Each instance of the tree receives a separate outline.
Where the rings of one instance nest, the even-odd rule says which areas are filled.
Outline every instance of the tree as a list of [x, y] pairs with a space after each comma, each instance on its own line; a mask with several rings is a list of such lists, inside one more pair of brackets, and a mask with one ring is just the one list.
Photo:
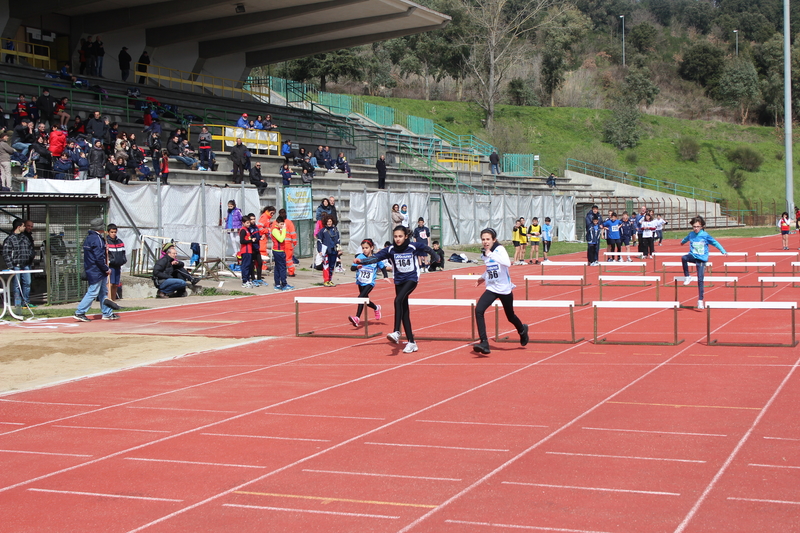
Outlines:
[[577, 42], [589, 31], [591, 23], [587, 16], [574, 9], [569, 9], [553, 19], [552, 25], [543, 31], [544, 46], [542, 52], [542, 63], [541, 67], [542, 83], [546, 93], [550, 96], [550, 107], [554, 106], [554, 94], [564, 81], [572, 46]]
[[396, 82], [391, 73], [391, 63], [388, 51], [375, 42], [367, 55], [364, 68], [366, 81], [370, 95], [375, 96], [380, 88], [391, 88], [396, 86]]
[[604, 130], [604, 140], [621, 150], [635, 147], [639, 142], [641, 134], [639, 123], [639, 118], [640, 114], [636, 102], [632, 100], [629, 96], [622, 96], [613, 103], [612, 110], [612, 117], [605, 123]]
[[532, 0], [518, 3], [511, 0], [463, 0], [464, 11], [471, 24], [469, 33], [465, 35], [465, 44], [469, 44], [470, 54], [466, 64], [475, 77], [477, 93], [476, 101], [486, 114], [486, 127], [490, 129], [494, 120], [496, 103], [501, 95], [501, 86], [511, 65], [520, 60], [527, 36], [536, 30], [547, 25], [552, 17], [556, 16], [566, 9], [566, 4], [559, 0]]
[[724, 66], [724, 54], [723, 50], [706, 41], [702, 41], [687, 50], [680, 64], [678, 71], [681, 77], [687, 80], [696, 82], [707, 89], [713, 88]]
[[519, 106], [540, 105], [536, 95], [530, 87], [530, 84], [521, 78], [514, 78], [509, 83], [506, 89], [509, 99], [512, 105]]
[[657, 31], [655, 27], [649, 23], [643, 22], [632, 29], [628, 38], [629, 43], [640, 53], [645, 54], [655, 49]]
[[646, 106], [652, 105], [655, 98], [661, 90], [652, 82], [650, 70], [646, 67], [630, 68], [624, 80], [624, 91], [637, 106], [644, 101]]
[[742, 126], [746, 123], [749, 113], [750, 107], [760, 99], [759, 79], [754, 66], [749, 60], [741, 59], [734, 59], [725, 66], [719, 80], [716, 92], [717, 98], [727, 106], [737, 108], [740, 114]]
[[336, 83], [341, 78], [347, 77], [360, 81], [363, 77], [362, 69], [364, 65], [362, 58], [357, 55], [353, 49], [343, 49], [336, 51], [307, 57], [287, 62], [285, 68], [280, 72], [283, 76], [296, 81], [305, 82], [315, 79], [319, 79], [319, 89], [325, 92], [328, 79]]
[[774, 118], [774, 124], [778, 125], [779, 119], [783, 114], [784, 109], [783, 92], [784, 85], [783, 74], [783, 35], [775, 34], [770, 40], [754, 48], [753, 55], [754, 65], [760, 77], [760, 88], [766, 109]]
[[712, 27], [714, 20], [714, 8], [711, 3], [703, 1], [693, 1], [685, 4], [682, 18], [683, 22], [689, 26], [693, 27], [702, 34], [708, 34]]

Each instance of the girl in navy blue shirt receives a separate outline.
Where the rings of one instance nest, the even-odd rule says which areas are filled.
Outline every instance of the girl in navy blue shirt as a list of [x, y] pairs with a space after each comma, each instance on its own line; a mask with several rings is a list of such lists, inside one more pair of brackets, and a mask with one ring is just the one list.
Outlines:
[[394, 244], [365, 259], [355, 258], [355, 264], [369, 265], [388, 259], [393, 265], [396, 294], [394, 305], [395, 314], [394, 321], [394, 331], [386, 336], [390, 341], [399, 344], [401, 333], [400, 329], [401, 321], [408, 342], [402, 352], [407, 353], [417, 352], [418, 348], [414, 340], [410, 318], [408, 302], [409, 296], [416, 288], [419, 278], [419, 273], [416, 257], [427, 255], [434, 257], [435, 252], [427, 246], [409, 242], [411, 233], [409, 229], [402, 225], [394, 228], [393, 233]]

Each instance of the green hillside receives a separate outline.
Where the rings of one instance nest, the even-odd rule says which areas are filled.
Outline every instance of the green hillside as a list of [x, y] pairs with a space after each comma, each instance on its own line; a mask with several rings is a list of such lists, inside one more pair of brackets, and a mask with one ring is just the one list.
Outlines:
[[[489, 135], [481, 124], [482, 112], [476, 107], [464, 102], [412, 100], [394, 98], [362, 97], [367, 101], [391, 107], [409, 114], [429, 118], [457, 134], [478, 136], [497, 146], [512, 145], [514, 152], [539, 154], [544, 167], [561, 175], [568, 157], [591, 162], [635, 174], [641, 174], [652, 178], [711, 190], [721, 195], [732, 209], [756, 209], [761, 202], [766, 211], [775, 201], [780, 211], [784, 203], [785, 178], [782, 133], [770, 127], [742, 126], [715, 121], [686, 120], [648, 115], [642, 115], [643, 136], [640, 145], [633, 149], [619, 151], [602, 142], [603, 125], [612, 111], [598, 109], [500, 106], [494, 135]], [[735, 165], [726, 158], [727, 151], [744, 146], [754, 147], [763, 157], [763, 163], [757, 172], [742, 172], [747, 179], [738, 191], [728, 184], [726, 171]], [[701, 147], [697, 162], [681, 160], [675, 142], [682, 137], [695, 138]], [[794, 165], [795, 197], [800, 198], [798, 164]]]

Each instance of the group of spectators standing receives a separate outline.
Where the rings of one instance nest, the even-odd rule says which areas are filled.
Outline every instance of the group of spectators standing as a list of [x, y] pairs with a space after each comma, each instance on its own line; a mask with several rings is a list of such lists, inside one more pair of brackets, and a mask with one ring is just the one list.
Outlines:
[[[79, 74], [99, 77], [103, 77], [103, 71], [105, 52], [104, 44], [100, 35], [95, 36], [89, 36], [80, 40], [79, 59]], [[118, 55], [119, 67], [122, 81], [127, 81], [130, 74], [132, 58], [128, 52], [128, 48], [123, 46]], [[147, 72], [147, 67], [150, 63], [149, 53], [144, 50], [138, 60], [137, 71], [142, 72]], [[140, 76], [139, 83], [144, 84], [146, 80], [144, 76]]]

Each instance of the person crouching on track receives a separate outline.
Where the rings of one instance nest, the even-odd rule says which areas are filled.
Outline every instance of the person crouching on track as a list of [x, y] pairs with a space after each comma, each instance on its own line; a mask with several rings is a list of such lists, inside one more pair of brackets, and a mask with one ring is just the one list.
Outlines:
[[473, 345], [473, 350], [482, 354], [487, 354], [491, 353], [488, 341], [484, 316], [485, 312], [495, 300], [500, 299], [508, 321], [515, 327], [520, 336], [520, 344], [525, 347], [529, 342], [528, 331], [528, 325], [522, 324], [521, 320], [516, 316], [513, 306], [513, 291], [515, 287], [510, 278], [509, 269], [511, 262], [506, 250], [497, 240], [496, 231], [490, 227], [481, 231], [482, 257], [487, 271], [477, 280], [476, 286], [486, 283], [486, 290], [479, 299], [475, 311], [475, 316], [480, 342]]
[[[384, 262], [381, 261], [375, 264], [358, 266], [353, 265], [352, 270], [356, 271], [356, 282], [359, 289], [359, 298], [367, 298], [371, 292], [375, 285], [377, 270], [380, 269], [383, 273], [384, 278], [388, 280], [388, 274]], [[355, 257], [362, 259], [366, 259], [373, 255], [375, 245], [372, 239], [367, 238], [361, 241], [361, 246], [362, 252]], [[358, 304], [356, 315], [348, 317], [349, 321], [357, 328], [360, 323], [360, 318], [361, 314], [364, 309], [364, 304]], [[367, 306], [375, 311], [375, 320], [380, 320], [381, 316], [381, 306], [370, 301]]]
[[386, 336], [391, 341], [399, 345], [401, 333], [400, 328], [401, 322], [408, 341], [402, 353], [411, 353], [416, 352], [418, 348], [415, 342], [410, 319], [408, 300], [410, 295], [415, 289], [419, 280], [419, 275], [416, 257], [428, 254], [432, 259], [435, 253], [431, 248], [410, 242], [411, 231], [407, 227], [400, 225], [394, 228], [393, 233], [394, 244], [365, 259], [357, 258], [353, 261], [357, 264], [368, 265], [374, 264], [386, 259], [389, 259], [393, 266], [396, 295], [394, 303], [394, 331]]
[[692, 231], [681, 241], [681, 245], [690, 242], [690, 252], [682, 257], [682, 264], [685, 278], [684, 285], [689, 285], [690, 281], [688, 262], [695, 263], [697, 272], [698, 289], [699, 293], [697, 309], [704, 309], [704, 268], [708, 259], [709, 249], [709, 244], [715, 246], [723, 255], [727, 255], [726, 250], [710, 235], [704, 231], [705, 225], [704, 219], [700, 216], [696, 216], [691, 221]]

